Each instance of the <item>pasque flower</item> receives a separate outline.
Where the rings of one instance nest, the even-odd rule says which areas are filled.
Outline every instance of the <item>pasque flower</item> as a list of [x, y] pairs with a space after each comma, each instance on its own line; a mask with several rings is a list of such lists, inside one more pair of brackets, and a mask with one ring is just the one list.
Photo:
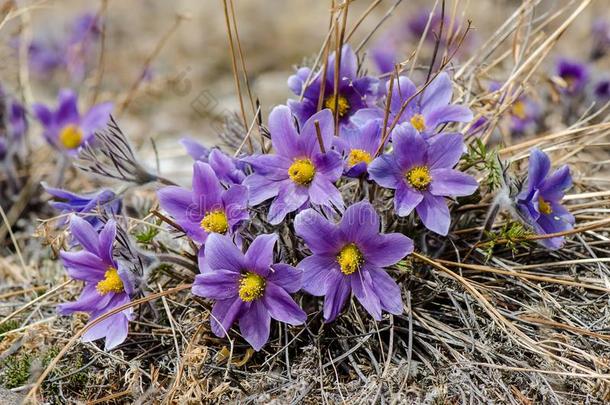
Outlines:
[[53, 146], [65, 152], [70, 155], [76, 155], [79, 148], [92, 140], [94, 136], [94, 131], [104, 128], [109, 118], [112, 107], [112, 103], [103, 103], [96, 105], [90, 109], [84, 114], [80, 115], [77, 104], [77, 95], [71, 90], [64, 89], [59, 92], [57, 110], [53, 111], [44, 105], [39, 103], [33, 104], [33, 112], [44, 128], [44, 135], [47, 141]]
[[[566, 231], [572, 228], [575, 221], [574, 216], [560, 203], [566, 190], [571, 186], [572, 182], [569, 168], [566, 164], [549, 175], [551, 163], [547, 154], [538, 149], [533, 149], [530, 155], [527, 184], [523, 191], [517, 197], [517, 208], [523, 219], [531, 226], [537, 234], [542, 235]], [[564, 244], [564, 236], [538, 240], [538, 242], [549, 249], [558, 249]]]
[[448, 233], [450, 222], [450, 214], [444, 196], [454, 197], [471, 195], [477, 188], [479, 183], [472, 177], [453, 169], [458, 162], [465, 149], [462, 135], [458, 133], [442, 133], [434, 136], [427, 141], [414, 128], [407, 124], [396, 127], [393, 137], [393, 152], [376, 158], [369, 166], [370, 178], [383, 187], [395, 190], [394, 203], [396, 214], [400, 216], [408, 216], [415, 208], [425, 227], [443, 236]]
[[[451, 81], [447, 73], [441, 72], [418, 96], [414, 96], [417, 92], [416, 86], [406, 76], [401, 76], [393, 82], [390, 104], [390, 115], [389, 124], [399, 117], [397, 123], [408, 123], [419, 132], [427, 136], [432, 135], [439, 125], [451, 122], [470, 122], [474, 116], [468, 107], [460, 105], [451, 104], [452, 94], [453, 94]], [[385, 113], [381, 108], [361, 109], [352, 120], [356, 122], [365, 122], [372, 119], [382, 119]], [[405, 108], [401, 113], [402, 105], [409, 101]], [[390, 81], [387, 84], [389, 96]]]
[[381, 143], [382, 137], [380, 124], [372, 120], [361, 126], [353, 126], [342, 131], [340, 136], [335, 138], [334, 143], [337, 150], [342, 153], [344, 160], [344, 172], [346, 176], [353, 177], [358, 177], [367, 171], [368, 164], [372, 161], [375, 154]]
[[[328, 108], [317, 113], [304, 123], [299, 133], [295, 127], [292, 114], [286, 106], [275, 107], [269, 117], [269, 126], [272, 143], [276, 153], [253, 156], [243, 159], [253, 167], [254, 172], [244, 180], [244, 185], [248, 186], [250, 205], [256, 205], [273, 197], [267, 219], [272, 224], [279, 224], [287, 214], [306, 206], [310, 203], [327, 207], [343, 208], [343, 199], [334, 184], [341, 176], [343, 165], [341, 157], [336, 151], [330, 149], [333, 143], [334, 125], [333, 116]], [[325, 146], [325, 152], [322, 152], [316, 133], [315, 120], [319, 123], [322, 142]]]
[[243, 169], [244, 163], [228, 155], [219, 149], [215, 148], [211, 149], [190, 138], [183, 138], [180, 142], [185, 148], [187, 152], [193, 159], [210, 164], [210, 165], [219, 179], [224, 185], [229, 186], [232, 184], [241, 184], [246, 176]]
[[195, 162], [193, 168], [192, 191], [181, 187], [173, 186], [164, 187], [157, 192], [161, 208], [168, 212], [193, 240], [200, 243], [205, 243], [209, 235], [213, 233], [224, 234], [231, 234], [245, 221], [249, 219], [247, 208], [247, 197], [248, 191], [245, 186], [235, 185], [225, 189], [209, 164], [201, 162]]
[[[63, 214], [73, 213], [86, 214], [93, 214], [97, 209], [108, 215], [116, 215], [120, 213], [122, 205], [121, 199], [111, 190], [107, 189], [103, 189], [99, 191], [85, 194], [77, 194], [66, 190], [50, 187], [45, 183], [41, 183], [45, 190], [58, 200], [48, 203]], [[104, 224], [101, 220], [98, 215], [86, 215], [82, 218], [88, 222], [98, 231], [102, 228]]]
[[303, 94], [303, 101], [289, 100], [288, 105], [302, 126], [311, 116], [316, 113], [323, 82], [324, 86], [322, 98], [322, 108], [327, 108], [334, 112], [338, 110], [339, 121], [342, 125], [348, 123], [351, 116], [360, 109], [367, 107], [376, 100], [378, 89], [378, 79], [368, 76], [357, 77], [358, 65], [357, 58], [350, 45], [346, 44], [342, 46], [337, 93], [335, 98], [335, 62], [336, 56], [334, 52], [328, 57], [326, 76], [322, 77], [322, 69], [314, 75], [310, 84], [306, 83], [307, 79], [311, 74], [311, 68], [300, 68], [297, 73], [289, 78], [288, 85], [297, 96]]
[[301, 261], [296, 267], [303, 269], [303, 289], [314, 296], [324, 296], [324, 318], [327, 323], [333, 321], [341, 311], [351, 291], [367, 311], [377, 320], [381, 320], [382, 310], [394, 314], [400, 314], [403, 310], [400, 288], [384, 269], [395, 264], [413, 251], [413, 243], [407, 236], [398, 233], [380, 234], [380, 223], [378, 214], [368, 202], [360, 202], [348, 207], [338, 225], [328, 220], [311, 208], [298, 214], [295, 220], [295, 231], [305, 242], [312, 254]]
[[[113, 220], [109, 220], [98, 235], [90, 223], [74, 215], [70, 223], [70, 233], [79, 243], [83, 249], [77, 252], [71, 252], [61, 251], [60, 256], [68, 273], [71, 278], [86, 282], [78, 301], [60, 304], [57, 309], [63, 316], [76, 312], [88, 312], [92, 321], [113, 309], [130, 302], [130, 296], [134, 291], [134, 282], [129, 270], [122, 269], [113, 256], [113, 245], [116, 235], [116, 224]], [[128, 323], [133, 315], [133, 310], [129, 308], [107, 318], [92, 327], [82, 336], [82, 340], [87, 342], [105, 338], [105, 349], [110, 350], [124, 341], [128, 333]]]
[[201, 270], [202, 274], [196, 276], [192, 289], [193, 294], [211, 299], [216, 301], [211, 313], [211, 329], [218, 337], [223, 337], [234, 322], [238, 320], [241, 334], [257, 352], [269, 339], [271, 318], [293, 325], [302, 324], [306, 319], [306, 314], [294, 301], [289, 294], [297, 291], [301, 288], [302, 272], [289, 265], [273, 261], [273, 251], [278, 237], [274, 234], [264, 234], [256, 237], [245, 254], [226, 236], [214, 234], [210, 236], [204, 248], [205, 252]]
[[566, 94], [571, 95], [575, 95], [581, 92], [587, 84], [589, 79], [589, 69], [586, 64], [575, 60], [564, 58], [558, 60], [556, 67], [556, 74], [565, 82], [565, 86], [561, 90]]

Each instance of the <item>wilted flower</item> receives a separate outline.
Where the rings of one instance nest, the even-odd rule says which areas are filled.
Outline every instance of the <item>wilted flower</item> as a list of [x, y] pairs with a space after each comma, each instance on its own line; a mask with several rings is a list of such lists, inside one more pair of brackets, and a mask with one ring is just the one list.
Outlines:
[[396, 190], [394, 200], [396, 214], [400, 216], [408, 216], [415, 208], [425, 227], [443, 236], [448, 233], [451, 217], [444, 197], [468, 196], [478, 188], [478, 182], [471, 176], [453, 169], [464, 152], [465, 148], [462, 135], [458, 133], [442, 133], [434, 136], [427, 141], [409, 125], [404, 124], [397, 127], [393, 136], [393, 152], [376, 158], [369, 166], [370, 178], [383, 187]]
[[[351, 116], [358, 110], [366, 107], [376, 99], [378, 90], [378, 79], [369, 76], [357, 77], [357, 71], [358, 67], [357, 58], [350, 45], [346, 44], [342, 46], [337, 94], [335, 98], [334, 80], [335, 70], [335, 53], [331, 54], [328, 59], [322, 103], [322, 108], [330, 109], [334, 113], [337, 108], [340, 124], [347, 124]], [[303, 101], [289, 100], [287, 104], [302, 125], [316, 113], [322, 87], [322, 71], [317, 72], [311, 83], [307, 85], [306, 81], [312, 70], [308, 68], [300, 68], [295, 75], [291, 76], [288, 81], [289, 88], [297, 95], [303, 94]]]
[[[63, 251], [59, 254], [70, 277], [86, 282], [78, 301], [58, 305], [59, 314], [67, 315], [77, 312], [88, 312], [92, 321], [117, 307], [130, 303], [130, 296], [134, 291], [134, 283], [128, 270], [121, 268], [113, 255], [113, 245], [116, 235], [116, 224], [114, 220], [109, 220], [98, 235], [90, 223], [74, 215], [70, 224], [70, 233], [84, 249], [77, 252], [69, 252]], [[129, 308], [107, 318], [89, 329], [82, 337], [82, 341], [89, 342], [105, 337], [105, 350], [110, 350], [123, 342], [127, 338], [129, 321], [133, 316], [133, 309]]]
[[44, 135], [47, 141], [53, 146], [71, 155], [76, 155], [80, 147], [85, 145], [93, 139], [95, 131], [104, 128], [109, 119], [112, 108], [112, 103], [108, 102], [99, 104], [94, 106], [83, 115], [79, 114], [77, 103], [77, 95], [71, 90], [65, 89], [60, 91], [58, 98], [58, 107], [56, 111], [52, 111], [44, 105], [39, 103], [34, 104], [32, 108], [36, 117], [44, 127]]
[[249, 219], [247, 207], [247, 197], [248, 191], [245, 186], [233, 185], [229, 188], [225, 189], [209, 164], [201, 162], [195, 162], [193, 168], [192, 191], [176, 186], [164, 187], [157, 192], [161, 208], [168, 212], [193, 240], [200, 243], [205, 243], [209, 235], [213, 233], [224, 234], [232, 234], [240, 224]]
[[212, 299], [216, 301], [211, 313], [211, 329], [218, 337], [223, 337], [234, 322], [238, 321], [242, 336], [258, 351], [269, 339], [271, 318], [293, 325], [302, 324], [306, 319], [306, 314], [294, 301], [289, 294], [296, 292], [301, 288], [302, 272], [289, 265], [281, 263], [274, 263], [273, 252], [277, 239], [276, 234], [264, 234], [256, 237], [244, 255], [229, 237], [215, 234], [210, 236], [204, 248], [205, 252], [201, 270], [202, 274], [196, 276], [192, 289], [193, 294]]
[[303, 269], [303, 289], [312, 295], [325, 297], [324, 304], [324, 318], [327, 323], [333, 321], [341, 311], [351, 291], [375, 320], [381, 320], [381, 310], [394, 314], [400, 314], [403, 310], [400, 288], [383, 268], [395, 264], [413, 251], [413, 243], [407, 236], [398, 233], [380, 234], [380, 223], [378, 214], [369, 203], [362, 201], [347, 208], [340, 222], [336, 224], [326, 219], [312, 208], [298, 214], [295, 220], [295, 232], [302, 238], [313, 254], [300, 262], [297, 267]]
[[[571, 186], [572, 181], [568, 165], [564, 165], [549, 175], [551, 164], [549, 157], [539, 149], [533, 149], [530, 155], [527, 184], [525, 188], [517, 197], [517, 209], [525, 221], [531, 226], [537, 234], [543, 235], [571, 230], [576, 218], [560, 203], [566, 190]], [[558, 249], [564, 244], [564, 236], [537, 240], [541, 244], [550, 249]]]
[[345, 165], [344, 172], [346, 176], [353, 177], [357, 177], [367, 172], [367, 166], [373, 159], [382, 139], [380, 124], [374, 121], [370, 121], [362, 126], [356, 126], [351, 128], [347, 128], [334, 141], [336, 149], [343, 154], [345, 161]]
[[580, 92], [584, 89], [589, 79], [589, 70], [586, 64], [575, 60], [564, 58], [560, 58], [556, 66], [556, 74], [565, 82], [565, 86], [561, 90], [567, 94], [572, 95], [578, 94]]
[[[469, 108], [465, 106], [451, 104], [452, 94], [452, 86], [450, 77], [443, 71], [426, 87], [420, 95], [413, 97], [417, 92], [416, 86], [406, 76], [400, 76], [393, 84], [392, 95], [390, 103], [390, 115], [389, 124], [399, 116], [397, 123], [408, 123], [419, 132], [427, 136], [431, 136], [440, 124], [452, 122], [468, 122], [473, 119], [473, 115]], [[384, 113], [382, 109], [363, 109], [352, 119], [356, 122], [365, 122], [375, 118], [379, 119], [383, 118]], [[401, 114], [402, 104], [410, 100]], [[387, 85], [389, 91], [390, 81]]]
[[[44, 190], [59, 200], [48, 202], [51, 206], [60, 211], [62, 215], [68, 213], [93, 214], [98, 210], [108, 215], [115, 215], [120, 213], [122, 205], [122, 201], [112, 190], [104, 189], [96, 192], [85, 194], [76, 194], [62, 189], [49, 187], [46, 183], [42, 183]], [[100, 230], [104, 224], [101, 220], [98, 215], [84, 215], [84, 219], [91, 224], [96, 231]]]
[[[342, 196], [333, 183], [337, 181], [341, 176], [343, 166], [341, 157], [336, 151], [330, 150], [333, 142], [334, 122], [330, 110], [326, 109], [317, 113], [304, 123], [299, 134], [295, 126], [290, 109], [285, 106], [275, 107], [269, 117], [269, 126], [273, 146], [276, 153], [252, 156], [243, 159], [254, 168], [254, 173], [243, 181], [248, 188], [250, 205], [255, 205], [276, 196], [270, 207], [267, 220], [272, 224], [279, 224], [287, 214], [306, 206], [310, 203], [326, 207], [343, 209]], [[323, 154], [316, 134], [315, 121], [319, 123], [322, 142], [327, 150]]]

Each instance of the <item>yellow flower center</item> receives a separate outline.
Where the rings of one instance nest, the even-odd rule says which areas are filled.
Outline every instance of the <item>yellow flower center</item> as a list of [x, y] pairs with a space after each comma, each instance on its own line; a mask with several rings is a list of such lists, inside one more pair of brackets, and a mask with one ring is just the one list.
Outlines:
[[414, 188], [418, 190], [426, 190], [432, 180], [429, 170], [427, 166], [417, 166], [409, 170], [405, 176], [408, 183]]
[[296, 159], [292, 165], [288, 168], [288, 174], [291, 180], [300, 185], [308, 185], [312, 181], [314, 177], [316, 172], [315, 167], [312, 162], [308, 159]]
[[542, 214], [549, 215], [553, 212], [552, 208], [550, 203], [546, 201], [541, 197], [539, 197], [538, 200], [538, 204], [539, 210]]
[[255, 300], [259, 298], [263, 295], [265, 288], [266, 283], [264, 278], [255, 273], [249, 272], [242, 276], [239, 283], [239, 297], [245, 302], [249, 302]]
[[337, 256], [337, 261], [340, 266], [341, 272], [346, 275], [350, 275], [359, 269], [363, 261], [363, 257], [359, 249], [355, 244], [351, 243], [342, 248], [342, 249]]
[[418, 131], [421, 132], [425, 130], [426, 129], [424, 116], [420, 114], [414, 114], [410, 120], [411, 125]]
[[513, 104], [512, 109], [512, 111], [513, 115], [520, 119], [524, 119], [527, 117], [526, 114], [526, 106], [524, 102], [522, 101], [517, 101]]
[[348, 162], [349, 166], [354, 166], [360, 163], [364, 163], [369, 164], [372, 160], [372, 156], [367, 152], [361, 149], [352, 149], [348, 157]]
[[202, 229], [209, 233], [216, 233], [223, 234], [227, 232], [229, 226], [227, 216], [223, 210], [214, 210], [207, 213], [206, 214], [201, 221], [200, 225]]
[[77, 125], [69, 124], [60, 131], [59, 138], [60, 143], [67, 149], [74, 149], [81, 145], [83, 137], [83, 132]]
[[338, 110], [338, 116], [341, 118], [347, 114], [350, 109], [350, 104], [346, 97], [338, 95], [338, 101], [333, 94], [326, 98], [324, 102], [324, 107], [330, 109], [334, 116], [335, 112], [335, 105]]
[[120, 293], [124, 291], [124, 287], [123, 282], [120, 277], [117, 270], [113, 267], [109, 267], [105, 273], [104, 279], [98, 282], [96, 286], [97, 291], [102, 295], [112, 292], [116, 293]]

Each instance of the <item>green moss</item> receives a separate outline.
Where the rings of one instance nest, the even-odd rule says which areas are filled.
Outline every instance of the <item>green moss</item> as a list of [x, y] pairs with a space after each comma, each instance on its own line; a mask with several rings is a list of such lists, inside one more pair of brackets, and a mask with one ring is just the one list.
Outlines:
[[0, 325], [0, 343], [4, 338], [3, 334], [15, 329], [19, 328], [19, 324], [20, 323], [15, 320], [10, 320], [1, 324]]
[[8, 389], [19, 387], [27, 383], [30, 375], [31, 359], [30, 355], [13, 355], [0, 362], [0, 385]]

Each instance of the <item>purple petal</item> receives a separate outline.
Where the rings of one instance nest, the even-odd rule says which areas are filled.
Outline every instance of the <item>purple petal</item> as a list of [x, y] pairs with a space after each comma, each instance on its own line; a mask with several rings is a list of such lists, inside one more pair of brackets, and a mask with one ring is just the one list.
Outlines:
[[428, 165], [430, 169], [445, 168], [453, 168], [458, 162], [465, 151], [465, 147], [463, 137], [460, 133], [442, 133], [429, 138], [428, 159]]
[[470, 122], [473, 118], [473, 113], [468, 107], [460, 105], [448, 105], [430, 111], [425, 117], [425, 121], [427, 130], [432, 131], [440, 124], [451, 122]]
[[341, 194], [335, 185], [330, 181], [321, 175], [317, 175], [316, 177], [310, 185], [308, 191], [310, 202], [317, 205], [326, 206], [330, 208], [335, 207], [340, 210], [345, 206]]
[[300, 95], [303, 89], [303, 85], [311, 73], [311, 69], [307, 67], [302, 67], [297, 70], [296, 74], [290, 76], [287, 82], [288, 86], [292, 92], [296, 95]]
[[268, 123], [273, 146], [277, 154], [290, 158], [298, 156], [302, 151], [299, 150], [298, 139], [298, 134], [294, 125], [293, 115], [288, 107], [284, 106], [278, 106], [274, 108], [269, 116]]
[[246, 268], [244, 256], [242, 253], [233, 242], [230, 237], [218, 234], [211, 234], [207, 239], [204, 249], [205, 249], [205, 257], [204, 261], [206, 266], [213, 270], [227, 270], [239, 273]]
[[281, 183], [256, 174], [252, 174], [245, 179], [243, 184], [248, 187], [248, 198], [250, 206], [256, 206], [262, 202], [278, 195]]
[[316, 154], [313, 160], [314, 165], [316, 169], [316, 177], [322, 175], [331, 182], [337, 181], [341, 176], [343, 168], [343, 162], [339, 153], [333, 150], [331, 150], [324, 154]]
[[194, 160], [207, 161], [208, 157], [210, 153], [210, 149], [201, 144], [193, 139], [188, 138], [184, 138], [179, 141], [181, 145], [185, 148], [187, 152]]
[[[110, 323], [111, 326], [107, 329], [105, 344], [104, 350], [108, 351], [111, 350], [125, 341], [128, 335], [128, 328], [129, 320], [126, 315], [122, 312], [116, 314], [109, 317]], [[83, 334], [83, 342], [86, 337]]]
[[261, 300], [255, 300], [248, 311], [240, 316], [239, 325], [241, 333], [245, 340], [253, 347], [255, 351], [259, 351], [268, 340], [270, 331], [270, 314]]
[[70, 222], [70, 232], [75, 239], [80, 243], [82, 247], [96, 256], [100, 256], [100, 247], [98, 238], [98, 234], [91, 224], [76, 215], [72, 215]]
[[76, 93], [68, 89], [64, 89], [60, 91], [58, 98], [59, 104], [56, 117], [57, 123], [60, 127], [70, 123], [75, 123], [79, 121], [79, 117], [77, 103], [77, 97]]
[[96, 283], [87, 283], [77, 301], [65, 303], [58, 305], [58, 312], [62, 315], [68, 315], [77, 312], [88, 312], [90, 313], [105, 308], [111, 300], [113, 294], [100, 295], [96, 289]]
[[390, 189], [396, 189], [401, 182], [403, 182], [401, 170], [397, 164], [393, 154], [384, 154], [373, 160], [368, 166], [368, 172], [371, 179], [381, 186]]
[[202, 274], [196, 275], [192, 288], [192, 293], [198, 296], [216, 300], [226, 300], [238, 296], [238, 287], [240, 278], [240, 274], [233, 271], [218, 269]]
[[222, 201], [228, 221], [232, 228], [244, 221], [249, 220], [249, 215], [247, 207], [248, 190], [247, 187], [240, 185], [234, 185], [222, 193]]
[[426, 193], [421, 203], [416, 208], [417, 212], [423, 223], [427, 228], [441, 235], [447, 235], [450, 223], [450, 214], [446, 203], [444, 197], [436, 196]]
[[361, 304], [375, 320], [380, 321], [381, 319], [381, 307], [380, 300], [373, 288], [373, 286], [370, 274], [366, 271], [359, 271], [349, 277], [351, 288], [355, 296]]
[[290, 293], [294, 293], [301, 289], [303, 277], [303, 271], [284, 263], [279, 263], [271, 265], [271, 271], [267, 277], [267, 281], [274, 283]]
[[372, 280], [373, 288], [380, 300], [382, 309], [392, 314], [399, 315], [403, 313], [403, 305], [400, 288], [389, 274], [382, 269], [371, 266], [367, 268]]
[[531, 152], [529, 161], [528, 176], [528, 185], [527, 189], [530, 191], [539, 186], [547, 175], [550, 169], [551, 163], [549, 158], [547, 154], [541, 151], [540, 149], [534, 148]]
[[273, 225], [279, 224], [285, 217], [288, 213], [298, 210], [308, 199], [308, 190], [306, 187], [298, 186], [293, 182], [288, 180], [281, 184], [277, 198], [272, 203], [269, 210], [267, 218], [268, 222]]
[[297, 265], [298, 268], [303, 270], [303, 284], [302, 289], [312, 295], [317, 296], [324, 296], [327, 292], [327, 283], [329, 279], [333, 280], [334, 278], [330, 274], [337, 274], [341, 275], [337, 261], [333, 256], [313, 255], [305, 258]]
[[439, 196], [467, 196], [473, 194], [479, 186], [475, 178], [467, 174], [451, 169], [446, 169], [435, 169], [431, 171], [432, 182], [429, 187], [429, 192], [434, 195]]
[[395, 193], [394, 204], [395, 210], [397, 215], [402, 217], [407, 216], [421, 203], [424, 197], [422, 193], [415, 190], [408, 186], [403, 182], [399, 183]]
[[110, 265], [106, 263], [99, 257], [88, 251], [83, 250], [78, 252], [68, 252], [62, 251], [60, 254], [63, 264], [71, 278], [86, 281], [97, 282], [104, 278], [104, 275]]
[[352, 242], [357, 242], [378, 235], [380, 228], [379, 216], [371, 204], [367, 201], [361, 201], [348, 207], [339, 223], [339, 228], [344, 236], [344, 240]]
[[329, 276], [326, 282], [327, 288], [324, 304], [324, 319], [326, 323], [332, 322], [339, 314], [343, 308], [351, 290], [349, 282], [340, 272], [334, 272], [329, 274]]
[[551, 175], [547, 177], [539, 187], [542, 195], [548, 200], [552, 200], [559, 201], [563, 196], [565, 191], [572, 186], [572, 180], [569, 167], [564, 165], [553, 172]]
[[219, 337], [223, 338], [237, 318], [243, 311], [245, 307], [244, 302], [238, 298], [234, 299], [230, 299], [217, 301], [212, 309], [210, 319], [211, 329], [214, 334]]
[[97, 130], [104, 128], [108, 122], [111, 112], [113, 108], [113, 103], [107, 102], [96, 105], [89, 110], [83, 117], [80, 126], [84, 134], [91, 134]]
[[268, 275], [270, 271], [270, 267], [273, 263], [274, 247], [278, 238], [276, 234], [262, 234], [257, 236], [249, 247], [245, 255], [245, 263], [248, 270], [254, 271], [264, 277]]
[[304, 123], [299, 136], [299, 150], [307, 156], [310, 157], [321, 152], [320, 146], [315, 125], [315, 121], [319, 122], [321, 138], [326, 150], [329, 150], [332, 144], [334, 133], [334, 119], [330, 109], [323, 109], [312, 116]]
[[99, 255], [105, 262], [110, 263], [114, 263], [113, 256], [113, 244], [116, 237], [116, 224], [115, 220], [111, 219], [105, 224], [99, 235]]
[[193, 202], [193, 193], [190, 191], [180, 187], [172, 186], [168, 186], [157, 191], [157, 194], [161, 208], [173, 217], [177, 219], [183, 219], [188, 218], [195, 208]]
[[326, 219], [319, 213], [312, 209], [307, 209], [297, 215], [294, 222], [294, 227], [297, 235], [304, 239], [306, 244], [312, 252], [320, 254], [336, 254], [340, 248], [337, 242], [337, 236], [338, 229], [336, 225], [330, 221]]
[[452, 86], [451, 81], [447, 73], [442, 72], [429, 84], [423, 92], [420, 103], [423, 115], [427, 116], [432, 111], [441, 107], [447, 106], [451, 102], [452, 94]]
[[[339, 78], [342, 79], [346, 78], [352, 80], [356, 78], [357, 68], [357, 60], [356, 56], [354, 52], [349, 44], [344, 44], [341, 51], [341, 57], [339, 73]], [[335, 69], [335, 63], [336, 53], [332, 52], [328, 59], [327, 76], [327, 80], [331, 81], [334, 79]]]
[[407, 170], [416, 166], [423, 166], [426, 162], [426, 153], [428, 146], [424, 138], [409, 124], [402, 124], [395, 128], [392, 135], [392, 140], [394, 148], [394, 155], [399, 168]]
[[206, 211], [219, 208], [222, 192], [224, 191], [215, 173], [209, 164], [197, 161], [193, 166], [193, 177], [192, 181], [193, 193], [193, 202], [195, 202]]
[[34, 103], [32, 106], [33, 113], [43, 126], [47, 127], [51, 125], [53, 120], [53, 115], [51, 111], [44, 105], [40, 103]]
[[397, 263], [412, 252], [414, 247], [412, 240], [403, 234], [397, 233], [379, 234], [363, 243], [359, 245], [365, 258], [366, 262], [369, 262], [378, 267], [385, 267], [393, 265]]
[[306, 313], [301, 309], [284, 289], [272, 283], [268, 283], [266, 287], [264, 296], [262, 301], [271, 317], [279, 321], [287, 323], [291, 325], [298, 325], [304, 323], [307, 317]]
[[[413, 96], [417, 91], [416, 87], [411, 80], [404, 76], [400, 76], [397, 80], [394, 81], [392, 92], [392, 97], [390, 101], [390, 109], [393, 114], [398, 114], [401, 108], [403, 103]], [[411, 116], [415, 101], [411, 100], [401, 116], [401, 123], [405, 117]], [[389, 86], [390, 82], [387, 83], [389, 95]]]

